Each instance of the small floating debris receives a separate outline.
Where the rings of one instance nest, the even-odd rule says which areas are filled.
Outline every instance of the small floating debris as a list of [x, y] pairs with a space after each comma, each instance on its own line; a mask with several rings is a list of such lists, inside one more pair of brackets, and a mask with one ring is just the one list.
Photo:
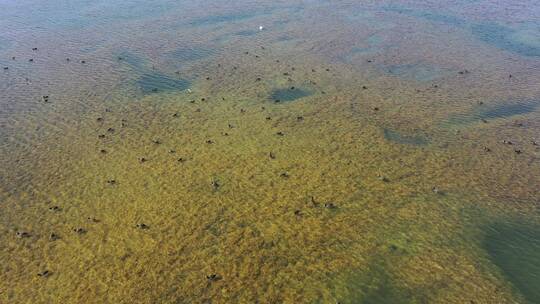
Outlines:
[[218, 274], [209, 274], [211, 275], [207, 275], [206, 278], [208, 281], [213, 282], [217, 281], [223, 278]]
[[150, 228], [147, 224], [143, 223], [138, 223], [137, 225], [136, 223], [136, 228], [137, 228], [145, 230]]
[[87, 233], [87, 230], [81, 227], [77, 228], [73, 228], [73, 231], [80, 235], [83, 234]]
[[19, 238], [29, 238], [31, 236], [30, 233], [22, 231], [18, 231], [17, 233], [16, 231], [16, 236]]
[[379, 176], [378, 179], [384, 182], [389, 182], [390, 181], [387, 177], [383, 176]]
[[51, 274], [51, 272], [47, 270], [45, 270], [37, 274], [37, 276], [45, 278], [50, 276]]
[[99, 223], [100, 221], [100, 220], [93, 217], [87, 217], [87, 221], [88, 220], [94, 223]]
[[58, 206], [52, 206], [48, 208], [50, 212], [51, 211], [56, 212], [60, 212], [61, 210], [62, 209]]
[[324, 204], [324, 207], [328, 209], [337, 209], [337, 206], [332, 202], [328, 202]]
[[435, 194], [439, 194], [441, 195], [445, 193], [438, 188], [437, 187], [433, 187], [432, 190]]

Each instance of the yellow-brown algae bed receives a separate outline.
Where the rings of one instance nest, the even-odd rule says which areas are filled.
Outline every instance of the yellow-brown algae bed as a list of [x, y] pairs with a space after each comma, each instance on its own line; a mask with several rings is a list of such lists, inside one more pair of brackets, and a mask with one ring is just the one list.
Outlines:
[[0, 119], [0, 303], [530, 303], [540, 303], [540, 84], [540, 44], [538, 4], [533, 1], [502, 3], [491, 1], [402, 1], [399, 5], [391, 1], [240, 1], [236, 4], [207, 1], [76, 1], [68, 5], [59, 1], [34, 0], [26, 2], [6, 1], [0, 19]]

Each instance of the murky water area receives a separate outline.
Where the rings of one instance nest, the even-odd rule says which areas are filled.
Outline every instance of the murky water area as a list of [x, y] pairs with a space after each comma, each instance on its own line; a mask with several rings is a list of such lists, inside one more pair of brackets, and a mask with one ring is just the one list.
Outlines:
[[535, 1], [323, 1], [268, 1], [2, 0], [0, 10], [0, 303], [540, 303], [540, 5]]

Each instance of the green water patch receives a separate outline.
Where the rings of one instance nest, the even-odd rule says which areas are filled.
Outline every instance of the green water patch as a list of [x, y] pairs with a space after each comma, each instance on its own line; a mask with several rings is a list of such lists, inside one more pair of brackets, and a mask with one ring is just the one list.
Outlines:
[[7, 49], [11, 46], [11, 42], [8, 40], [4, 38], [0, 37], [0, 51], [6, 50]]
[[504, 275], [529, 303], [540, 303], [540, 225], [529, 225], [525, 223], [509, 222], [498, 222], [487, 227], [483, 245], [493, 263], [501, 270]]
[[425, 146], [429, 144], [429, 139], [422, 135], [406, 135], [390, 129], [385, 128], [383, 131], [385, 139], [392, 142], [401, 144], [419, 146]]
[[117, 59], [119, 60], [123, 63], [128, 65], [132, 68], [137, 71], [142, 71], [146, 69], [146, 64], [147, 60], [141, 56], [134, 53], [130, 51], [123, 51], [119, 53], [118, 52]]
[[169, 53], [168, 57], [175, 60], [182, 62], [194, 61], [202, 59], [209, 57], [215, 53], [214, 49], [195, 47], [180, 47]]
[[428, 303], [424, 293], [420, 291], [413, 291], [397, 286], [390, 274], [390, 270], [385, 262], [378, 261], [369, 266], [368, 270], [350, 275], [345, 287], [347, 296], [343, 299], [339, 299], [339, 303], [346, 304], [373, 304], [388, 303], [397, 304], [420, 303]]
[[430, 21], [468, 29], [477, 39], [501, 49], [516, 53], [525, 56], [540, 56], [540, 24], [532, 22], [522, 24], [517, 28], [513, 28], [492, 22], [476, 23], [467, 22], [466, 20], [452, 15], [442, 14], [435, 12], [415, 10], [396, 6], [389, 6], [382, 9], [387, 12], [393, 12]]
[[473, 25], [471, 29], [474, 35], [484, 42], [505, 50], [517, 53], [524, 56], [540, 56], [540, 25], [529, 24], [519, 29], [514, 29], [494, 23], [485, 23], [481, 24]]
[[245, 20], [263, 14], [263, 12], [234, 12], [234, 13], [211, 15], [198, 18], [190, 22], [189, 21], [189, 25], [194, 26], [198, 26], [213, 25], [221, 23], [236, 22]]
[[402, 64], [400, 65], [389, 65], [382, 67], [386, 72], [394, 76], [406, 79], [412, 79], [419, 82], [427, 82], [432, 81], [443, 78], [449, 74], [449, 71], [439, 67], [422, 64]]
[[253, 36], [259, 33], [261, 31], [251, 30], [244, 30], [236, 32], [235, 31], [234, 35], [239, 36], [244, 36], [248, 37]]
[[164, 93], [162, 92], [180, 91], [188, 89], [191, 85], [190, 81], [184, 79], [178, 78], [173, 78], [158, 72], [153, 73], [146, 73], [141, 76], [136, 82], [137, 86], [142, 92], [143, 94]]
[[444, 122], [443, 125], [450, 126], [468, 125], [468, 124], [480, 122], [484, 120], [497, 119], [508, 119], [512, 117], [532, 113], [540, 106], [540, 101], [536, 100], [521, 101], [523, 102], [499, 104], [491, 106], [481, 105], [477, 106], [472, 112], [456, 115], [454, 115]]
[[398, 6], [396, 5], [387, 6], [382, 8], [384, 12], [392, 12], [402, 14], [413, 17], [424, 19], [433, 22], [442, 23], [455, 26], [462, 26], [464, 21], [460, 18], [450, 15], [427, 11], [415, 10]]
[[291, 87], [287, 88], [278, 88], [271, 91], [269, 98], [272, 101], [278, 103], [295, 101], [305, 97], [311, 96], [313, 94], [312, 91], [307, 89], [294, 87], [294, 89]]

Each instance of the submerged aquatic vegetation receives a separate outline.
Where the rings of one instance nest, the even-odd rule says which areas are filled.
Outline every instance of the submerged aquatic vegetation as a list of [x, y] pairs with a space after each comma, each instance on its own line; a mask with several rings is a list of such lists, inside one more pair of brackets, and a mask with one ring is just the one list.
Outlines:
[[[511, 64], [499, 60], [500, 50], [487, 43], [465, 50], [462, 43], [470, 42], [470, 32], [460, 30], [482, 21], [448, 17], [446, 11], [457, 12], [453, 3], [440, 3], [440, 12], [419, 14], [413, 5], [404, 5], [403, 14], [388, 14], [364, 3], [332, 3], [321, 0], [288, 3], [261, 1], [208, 5], [200, 2], [156, 1], [145, 16], [148, 3], [116, 3], [101, 0], [85, 3], [73, 17], [67, 18], [65, 4], [48, 3], [47, 18], [36, 8], [42, 27], [26, 26], [23, 17], [33, 13], [17, 9], [25, 4], [10, 6], [0, 12], [0, 23], [10, 40], [21, 40], [0, 49], [0, 62], [10, 68], [0, 75], [0, 210], [0, 303], [454, 303], [537, 302], [537, 226], [495, 220], [492, 214], [521, 215], [526, 222], [537, 222], [538, 139], [537, 100], [513, 101], [508, 96], [519, 90], [525, 96], [536, 96], [536, 75], [527, 52], [515, 52]], [[449, 135], [439, 130], [440, 121], [461, 109], [470, 109], [446, 121], [450, 125], [496, 120]], [[503, 34], [504, 38], [534, 46], [534, 32], [496, 30], [485, 35]], [[487, 228], [483, 240], [469, 238], [463, 226], [481, 230], [478, 218], [495, 223]], [[444, 24], [450, 31], [440, 32], [440, 27], [417, 26], [414, 16]], [[80, 18], [88, 26], [85, 30], [62, 26]], [[484, 214], [472, 216], [467, 212], [473, 206], [483, 206]], [[351, 48], [355, 60], [339, 61]], [[519, 116], [519, 125], [506, 123]], [[511, 100], [505, 104], [486, 100]], [[53, 24], [58, 32], [47, 33]], [[464, 51], [475, 60], [463, 58]]]

